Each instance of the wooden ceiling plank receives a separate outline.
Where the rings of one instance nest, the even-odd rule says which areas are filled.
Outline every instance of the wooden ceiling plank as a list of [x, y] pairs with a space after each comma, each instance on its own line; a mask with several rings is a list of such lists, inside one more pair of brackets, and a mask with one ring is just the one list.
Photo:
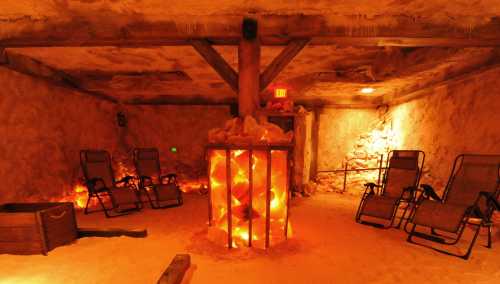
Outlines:
[[231, 88], [234, 92], [238, 93], [238, 74], [212, 46], [207, 40], [203, 39], [198, 39], [196, 40], [191, 40], [191, 44], [193, 47], [205, 60], [221, 77]]
[[263, 91], [280, 73], [311, 40], [307, 38], [305, 39], [295, 39], [290, 42], [280, 53], [266, 68], [260, 77], [260, 90]]

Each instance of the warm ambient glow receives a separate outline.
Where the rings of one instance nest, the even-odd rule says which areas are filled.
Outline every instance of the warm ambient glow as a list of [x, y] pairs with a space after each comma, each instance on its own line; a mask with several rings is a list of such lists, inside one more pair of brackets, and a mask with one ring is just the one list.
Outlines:
[[[267, 170], [267, 150], [253, 150], [251, 163], [252, 171], [252, 189], [250, 189], [249, 172], [249, 166], [250, 150], [230, 150], [230, 170], [231, 174], [230, 181], [231, 188], [230, 205], [232, 240], [231, 247], [249, 246], [250, 233], [250, 218], [252, 223], [251, 228], [252, 247], [265, 248], [266, 232]], [[287, 151], [277, 150], [271, 150], [271, 170], [269, 199], [270, 203], [270, 223], [269, 238], [271, 246], [285, 239], [285, 231], [290, 235], [291, 228], [287, 221], [287, 178], [288, 174], [287, 163]], [[212, 211], [211, 222], [212, 226], [210, 229], [218, 242], [227, 244], [228, 230], [228, 211], [226, 150], [211, 150], [209, 154], [210, 162], [209, 174], [211, 190], [210, 194]]]
[[287, 96], [287, 89], [283, 88], [276, 88], [274, 93], [274, 97], [277, 98], [286, 98]]
[[366, 94], [370, 94], [374, 92], [375, 90], [376, 89], [369, 87], [365, 87], [367, 88], [362, 88], [361, 91], [361, 93]]

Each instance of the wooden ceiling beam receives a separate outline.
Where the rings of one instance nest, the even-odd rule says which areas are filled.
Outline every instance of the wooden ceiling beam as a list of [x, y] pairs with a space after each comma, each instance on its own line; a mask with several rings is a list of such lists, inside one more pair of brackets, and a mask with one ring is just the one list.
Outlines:
[[[78, 17], [52, 17], [41, 23], [37, 22], [29, 17], [19, 18], [14, 21], [0, 20], [2, 27], [0, 38], [0, 47], [60, 47], [105, 46], [138, 47], [181, 45], [190, 45], [192, 39], [207, 39], [209, 43], [216, 45], [238, 45], [241, 37], [241, 29], [240, 25], [243, 15], [232, 15], [182, 16], [167, 18], [160, 21], [148, 21], [143, 18], [103, 10], [102, 13], [111, 13], [113, 17], [106, 16], [110, 22], [94, 21], [100, 16], [93, 11], [87, 18], [83, 13]], [[311, 45], [391, 46], [408, 46], [412, 47], [425, 46], [467, 47], [484, 46], [500, 46], [500, 17], [481, 18], [482, 24], [470, 29], [447, 23], [433, 23], [426, 19], [403, 15], [380, 15], [370, 19], [362, 18], [357, 15], [345, 16], [332, 14], [316, 15], [292, 14], [294, 15], [256, 14], [256, 19], [259, 23], [259, 37], [262, 45], [286, 45], [294, 38], [312, 38]]]
[[46, 80], [54, 84], [75, 89], [80, 92], [86, 93], [98, 98], [113, 102], [118, 102], [115, 98], [109, 96], [102, 93], [94, 92], [90, 92], [80, 87], [79, 80], [60, 70], [58, 70], [38, 60], [19, 53], [12, 53], [7, 50], [3, 50], [3, 66], [4, 66], [14, 71]]
[[205, 60], [221, 77], [231, 88], [234, 92], [238, 93], [238, 74], [225, 60], [211, 45], [207, 40], [203, 39], [196, 40], [191, 40], [191, 44], [193, 47]]
[[82, 80], [110, 81], [117, 78], [122, 79], [127, 79], [148, 78], [155, 79], [159, 81], [192, 81], [191, 77], [183, 71], [179, 70], [168, 71], [160, 70], [136, 71], [124, 71], [102, 70], [69, 70], [65, 72], [73, 77], [77, 77]]
[[306, 39], [295, 39], [290, 42], [280, 53], [266, 68], [260, 76], [260, 91], [263, 91], [295, 57], [308, 43], [311, 40], [308, 38]]
[[476, 47], [493, 47], [500, 46], [500, 37], [496, 38], [463, 38], [441, 37], [400, 37], [396, 36], [392, 37], [363, 37], [359, 36], [347, 37], [323, 36], [313, 38], [310, 44], [313, 45], [325, 45], [348, 46], [373, 47], [383, 47], [387, 46], [398, 47]]
[[[345, 36], [339, 37], [335, 35], [319, 35], [321, 36], [310, 35], [311, 40], [308, 44], [314, 46], [328, 45], [339, 46], [380, 47], [390, 46], [397, 47], [454, 47], [458, 48], [475, 47], [500, 47], [500, 34], [496, 38], [471, 38], [435, 37], [401, 37], [403, 36], [383, 37]], [[212, 45], [226, 45], [235, 46], [239, 45], [240, 37], [221, 37], [187, 38], [178, 38], [178, 37], [155, 39], [97, 39], [81, 41], [63, 41], [42, 39], [38, 40], [27, 39], [14, 41], [10, 40], [0, 40], [0, 47], [9, 48], [40, 47], [99, 47], [108, 46], [134, 48], [161, 47], [162, 46], [181, 46], [192, 45], [192, 41], [200, 40], [204, 40], [208, 42]], [[262, 46], [285, 46], [294, 41], [294, 37], [282, 36], [261, 36], [260, 41]]]
[[220, 99], [212, 99], [202, 95], [193, 96], [193, 95], [185, 96], [187, 95], [163, 95], [150, 98], [135, 98], [123, 101], [124, 104], [137, 105], [233, 105], [237, 104], [237, 100], [236, 96]]

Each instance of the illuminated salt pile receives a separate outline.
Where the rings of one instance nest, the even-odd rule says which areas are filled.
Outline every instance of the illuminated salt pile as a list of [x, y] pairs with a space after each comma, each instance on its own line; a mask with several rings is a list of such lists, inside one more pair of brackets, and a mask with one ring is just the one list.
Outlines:
[[234, 247], [247, 246], [266, 248], [286, 239], [292, 231], [288, 221], [289, 197], [289, 175], [291, 142], [293, 135], [292, 131], [285, 134], [278, 126], [266, 122], [259, 124], [251, 117], [246, 117], [243, 121], [238, 117], [227, 122], [224, 129], [215, 129], [210, 131], [209, 135], [208, 160], [210, 194], [209, 205], [209, 238], [218, 243], [224, 243], [230, 248]]

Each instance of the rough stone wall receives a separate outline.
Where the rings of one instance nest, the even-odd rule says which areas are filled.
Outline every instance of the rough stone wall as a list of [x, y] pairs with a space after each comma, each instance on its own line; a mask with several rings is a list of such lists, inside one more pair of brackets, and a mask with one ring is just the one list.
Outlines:
[[373, 109], [331, 109], [327, 108], [322, 111], [319, 120], [318, 163], [318, 171], [327, 170], [342, 169], [344, 159], [349, 152], [354, 148], [360, 134], [370, 131], [379, 120], [378, 112]]
[[[166, 105], [162, 106], [127, 106], [124, 110], [128, 120], [128, 127], [122, 130], [130, 158], [134, 147], [155, 147], [159, 149], [163, 172], [176, 172], [187, 178], [194, 179], [204, 175], [206, 170], [205, 149], [209, 130], [216, 127], [222, 127], [227, 120], [231, 118], [229, 106], [179, 106]], [[170, 152], [171, 147], [177, 148], [177, 153]]]
[[79, 160], [79, 150], [86, 148], [103, 148], [115, 152], [118, 144], [115, 116], [115, 105], [72, 90], [52, 85], [44, 81], [0, 67], [0, 131], [1, 135], [0, 144], [0, 202], [41, 201], [55, 200], [72, 193], [75, 183], [81, 175]]
[[429, 183], [435, 185], [439, 191], [445, 186], [451, 170], [452, 163], [458, 154], [465, 153], [500, 154], [500, 97], [498, 89], [498, 79], [500, 75], [500, 68], [491, 70], [467, 77], [456, 82], [428, 90], [422, 97], [396, 106], [390, 111], [395, 131], [398, 135], [402, 147], [409, 149], [413, 148], [422, 150], [426, 152], [425, 171], [421, 183]]

